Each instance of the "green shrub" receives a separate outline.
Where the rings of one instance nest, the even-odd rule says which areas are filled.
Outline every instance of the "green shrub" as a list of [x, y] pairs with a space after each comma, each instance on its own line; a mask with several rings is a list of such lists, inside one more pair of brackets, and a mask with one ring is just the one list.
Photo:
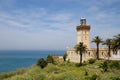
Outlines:
[[64, 61], [66, 61], [67, 55], [67, 54], [66, 52], [63, 56]]
[[96, 59], [90, 58], [92, 59], [87, 60], [89, 61], [89, 64], [91, 64], [95, 63]]
[[118, 61], [111, 61], [110, 65], [109, 65], [111, 69], [120, 69], [120, 62]]
[[120, 77], [111, 77], [112, 80], [120, 80]]
[[52, 56], [50, 55], [48, 55], [46, 59], [47, 64], [48, 63], [50, 63], [54, 64], [54, 60]]
[[91, 76], [93, 77], [90, 78], [90, 80], [100, 80], [98, 75], [95, 74]]
[[86, 61], [84, 61], [82, 65], [84, 66], [88, 65], [88, 62]]
[[109, 62], [105, 61], [102, 63], [101, 64], [99, 67], [103, 69], [103, 73], [104, 72], [108, 71], [108, 63]]
[[42, 68], [44, 68], [47, 64], [47, 62], [42, 58], [40, 58], [37, 63], [37, 65], [41, 67]]
[[48, 66], [43, 70], [46, 71], [47, 73], [58, 72], [59, 70], [59, 68], [55, 65], [52, 64]]
[[89, 75], [88, 74], [87, 70], [86, 72], [85, 70], [85, 76]]

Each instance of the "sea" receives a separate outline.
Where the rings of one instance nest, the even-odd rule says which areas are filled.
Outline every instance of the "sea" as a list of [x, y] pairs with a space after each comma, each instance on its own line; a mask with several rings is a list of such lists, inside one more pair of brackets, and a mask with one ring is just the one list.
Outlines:
[[1, 51], [0, 52], [0, 73], [8, 72], [17, 70], [17, 69], [30, 67], [31, 66], [37, 63], [38, 59], [40, 58], [44, 58], [44, 59], [49, 55], [54, 55], [63, 56], [63, 54], [67, 51], [63, 50], [42, 50], [44, 51], [36, 50], [9, 50], [5, 51], [7, 50], [3, 50]]

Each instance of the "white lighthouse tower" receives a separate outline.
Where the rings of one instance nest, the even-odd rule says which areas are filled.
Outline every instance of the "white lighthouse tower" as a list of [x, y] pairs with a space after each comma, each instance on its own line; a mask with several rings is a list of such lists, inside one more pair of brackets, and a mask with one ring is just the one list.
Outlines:
[[87, 25], [86, 23], [86, 19], [85, 18], [81, 18], [80, 22], [81, 20], [81, 24], [80, 25], [76, 27], [77, 33], [77, 44], [81, 42], [83, 42], [83, 43], [86, 47], [90, 49], [90, 25]]

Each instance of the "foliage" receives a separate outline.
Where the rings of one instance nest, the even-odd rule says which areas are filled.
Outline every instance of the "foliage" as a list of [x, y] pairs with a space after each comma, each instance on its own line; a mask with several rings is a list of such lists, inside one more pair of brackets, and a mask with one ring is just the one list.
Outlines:
[[62, 74], [58, 76], [54, 76], [49, 80], [77, 80], [75, 76], [70, 73], [66, 73]]
[[111, 77], [112, 80], [120, 80], [120, 77]]
[[6, 73], [0, 74], [0, 80], [3, 80], [4, 78], [8, 78], [12, 76], [15, 76], [17, 74], [18, 75], [23, 74], [28, 70], [26, 69], [19, 69], [16, 71]]
[[91, 76], [93, 77], [90, 78], [90, 80], [98, 80], [99, 76], [95, 74]]
[[88, 61], [84, 61], [82, 64], [82, 66], [84, 66], [88, 65]]
[[88, 73], [85, 69], [85, 76], [89, 75], [88, 74]]
[[92, 59], [87, 60], [89, 61], [89, 64], [91, 64], [95, 63], [96, 59], [90, 58]]
[[85, 47], [84, 44], [80, 42], [79, 44], [75, 45], [75, 47], [74, 47], [76, 52], [80, 55], [80, 61], [79, 66], [83, 65], [82, 64], [82, 56], [84, 52], [85, 54], [87, 47], [86, 49], [86, 45]]
[[48, 65], [44, 70], [48, 73], [51, 73], [59, 71], [59, 68], [58, 67], [53, 65], [52, 63], [49, 67]]
[[67, 62], [70, 63], [70, 59], [68, 59]]
[[47, 64], [47, 62], [43, 59], [45, 58], [40, 58], [37, 63], [37, 65], [41, 67], [42, 68], [44, 68]]
[[112, 61], [109, 63], [109, 67], [112, 69], [120, 69], [120, 62], [116, 61]]
[[117, 52], [120, 48], [120, 34], [119, 34], [115, 36], [114, 36], [113, 40], [112, 49], [114, 54], [117, 54]]
[[[15, 70], [14, 75], [9, 76], [11, 77], [1, 78], [1, 77], [0, 75], [0, 80], [96, 80], [94, 79], [99, 80], [119, 80], [120, 70], [120, 69], [118, 69], [108, 70], [110, 71], [103, 74], [104, 73], [102, 73], [100, 68], [94, 68], [94, 66], [97, 66], [101, 64], [101, 62], [105, 62], [102, 60], [98, 60], [93, 64], [88, 64], [84, 66], [78, 67], [75, 66], [75, 63], [71, 63], [71, 62], [69, 63], [64, 61], [60, 63], [57, 65], [50, 64], [48, 65], [43, 69], [42, 70], [39, 66], [35, 65], [30, 68], [28, 68], [24, 70], [17, 72]], [[111, 65], [111, 61], [110, 60], [108, 64], [110, 63]], [[9, 73], [4, 73], [4, 75], [5, 75]], [[22, 74], [22, 71], [26, 71], [24, 72]], [[109, 66], [108, 68], [110, 69]], [[18, 73], [20, 74], [17, 74]]]
[[54, 64], [54, 60], [52, 56], [50, 55], [48, 55], [46, 59], [47, 64], [48, 63], [50, 63]]
[[66, 52], [63, 56], [64, 61], [66, 61], [67, 55], [67, 54]]
[[110, 56], [111, 57], [110, 51], [112, 47], [112, 43], [113, 45], [112, 39], [106, 39], [103, 43], [103, 45], [107, 45], [108, 49], [108, 61]]
[[102, 63], [101, 64], [99, 67], [103, 69], [103, 73], [104, 72], [108, 71], [108, 63], [109, 62], [105, 61]]
[[98, 36], [94, 37], [96, 38], [93, 38], [92, 42], [94, 42], [96, 44], [97, 48], [96, 55], [96, 59], [100, 60], [99, 59], [99, 44], [103, 42], [102, 40], [103, 39]]

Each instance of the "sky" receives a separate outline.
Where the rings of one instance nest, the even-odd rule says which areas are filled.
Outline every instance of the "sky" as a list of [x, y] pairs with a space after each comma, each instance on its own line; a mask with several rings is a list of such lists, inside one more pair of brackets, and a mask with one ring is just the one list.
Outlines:
[[[118, 34], [120, 34], [120, 0], [0, 0], [0, 50], [66, 50], [66, 48], [70, 47], [74, 47], [74, 44], [75, 46], [77, 40], [76, 35], [77, 35], [76, 30], [76, 26], [81, 24], [80, 23], [80, 18], [85, 17], [87, 21], [87, 24], [91, 25], [90, 36], [91, 41], [95, 36], [99, 36], [104, 40], [108, 38], [112, 38], [114, 36]], [[92, 44], [91, 42], [91, 46], [94, 46], [93, 42]]]

